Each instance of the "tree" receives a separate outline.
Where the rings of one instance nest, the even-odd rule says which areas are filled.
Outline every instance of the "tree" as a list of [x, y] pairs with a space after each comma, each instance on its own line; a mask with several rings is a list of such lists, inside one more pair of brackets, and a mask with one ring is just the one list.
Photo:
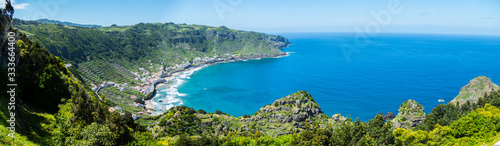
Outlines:
[[215, 114], [223, 115], [227, 115], [227, 114], [219, 110], [217, 110], [216, 109]]
[[331, 139], [333, 132], [331, 125], [328, 126], [324, 128], [321, 128], [317, 123], [313, 123], [308, 120], [307, 119], [305, 126], [305, 130], [300, 132], [300, 143], [297, 145], [331, 145], [332, 143]]
[[435, 125], [438, 124], [443, 126], [447, 126], [448, 125], [454, 121], [457, 120], [463, 115], [469, 112], [470, 112], [471, 108], [469, 108], [469, 104], [465, 104], [460, 108], [461, 107], [456, 105], [458, 104], [450, 104], [452, 103], [444, 105], [445, 104], [440, 104], [433, 109], [431, 113], [426, 115], [426, 118], [425, 118], [423, 123], [416, 128], [418, 129], [428, 131], [429, 131], [433, 130]]
[[367, 132], [370, 137], [373, 138], [375, 143], [384, 145], [393, 144], [394, 144], [394, 137], [392, 133], [392, 126], [391, 122], [384, 123], [383, 116], [381, 113], [378, 113], [374, 118], [369, 121], [367, 129]]
[[196, 112], [202, 114], [207, 114], [207, 112], [202, 109], [200, 109]]
[[367, 133], [366, 123], [361, 122], [358, 118], [355, 122], [348, 121], [344, 123], [341, 123], [341, 125], [335, 129], [330, 141], [335, 145], [357, 145], [358, 143]]

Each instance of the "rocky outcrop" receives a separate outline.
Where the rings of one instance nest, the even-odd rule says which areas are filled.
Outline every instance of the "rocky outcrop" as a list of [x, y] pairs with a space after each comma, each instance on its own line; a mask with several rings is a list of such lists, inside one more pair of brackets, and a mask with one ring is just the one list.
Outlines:
[[321, 110], [319, 105], [313, 100], [310, 94], [304, 91], [299, 91], [299, 92], [291, 94], [287, 96], [277, 100], [275, 100], [273, 104], [262, 107], [254, 116], [251, 117], [252, 121], [257, 121], [265, 119], [270, 119], [269, 122], [273, 122], [286, 123], [294, 121], [295, 122], [303, 122], [307, 119], [312, 117], [316, 117], [320, 118], [320, 117], [325, 115]]
[[392, 121], [395, 128], [399, 128], [400, 127], [405, 128], [409, 128], [418, 126], [425, 119], [425, 115], [424, 108], [423, 106], [412, 99], [409, 100], [402, 103], [398, 110], [398, 114]]
[[344, 122], [348, 119], [340, 115], [334, 115], [333, 119], [328, 118], [321, 110], [320, 106], [316, 103], [309, 93], [302, 91], [298, 91], [275, 101], [271, 104], [264, 106], [252, 116], [234, 117], [226, 114], [208, 113], [201, 111], [194, 111], [194, 109], [183, 106], [175, 107], [170, 109], [158, 117], [159, 123], [153, 127], [159, 137], [162, 132], [173, 135], [178, 132], [190, 132], [200, 134], [212, 134], [221, 135], [230, 131], [244, 133], [244, 132], [253, 133], [257, 130], [263, 132], [267, 135], [275, 136], [279, 135], [290, 134], [295, 131], [299, 132], [303, 130], [308, 122], [316, 122], [321, 121], [320, 126], [325, 127], [330, 122], [340, 121]]
[[336, 122], [343, 122], [347, 121], [347, 118], [343, 116], [340, 114], [335, 114], [332, 116], [332, 120]]
[[396, 117], [394, 113], [392, 112], [388, 112], [387, 114], [383, 116], [383, 119], [386, 120], [391, 120], [395, 118]]
[[262, 129], [261, 131], [267, 130], [272, 135], [277, 135], [288, 134], [293, 133], [294, 130], [299, 131], [303, 130], [305, 128], [305, 124], [309, 121], [328, 121], [329, 118], [322, 112], [320, 107], [314, 100], [308, 92], [302, 91], [298, 91], [298, 92], [291, 94], [280, 99], [274, 101], [273, 104], [267, 105], [263, 107], [250, 118], [248, 120], [255, 124], [260, 126]]
[[291, 43], [290, 44], [289, 40], [282, 36], [279, 36], [275, 35], [273, 36], [269, 36], [269, 39], [268, 39], [273, 46], [281, 49], [284, 48], [288, 47]]
[[161, 83], [165, 83], [167, 81], [163, 78], [159, 79], [155, 81], [148, 86], [147, 86], [146, 90], [144, 94], [144, 99], [142, 100], [150, 100], [156, 95], [157, 89], [156, 91], [156, 86]]
[[480, 98], [484, 96], [484, 94], [488, 94], [493, 91], [499, 90], [500, 88], [499, 86], [495, 84], [488, 78], [484, 76], [480, 76], [471, 80], [468, 84], [461, 88], [459, 95], [458, 95], [451, 101], [449, 102], [454, 104], [458, 102], [459, 104], [463, 104], [467, 102], [468, 101], [471, 103], [475, 103]]

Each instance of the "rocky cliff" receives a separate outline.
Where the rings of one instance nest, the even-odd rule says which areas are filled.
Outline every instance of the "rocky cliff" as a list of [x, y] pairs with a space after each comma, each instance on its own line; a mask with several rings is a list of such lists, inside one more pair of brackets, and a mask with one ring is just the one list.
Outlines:
[[412, 99], [409, 100], [404, 102], [400, 106], [398, 110], [399, 112], [398, 114], [392, 121], [395, 128], [399, 128], [400, 127], [405, 128], [409, 128], [418, 126], [425, 118], [425, 114], [423, 106]]
[[463, 104], [469, 101], [472, 103], [476, 102], [479, 98], [484, 96], [484, 94], [488, 94], [493, 91], [498, 90], [500, 89], [500, 87], [492, 82], [490, 79], [484, 76], [480, 76], [471, 80], [468, 84], [461, 88], [461, 89], [458, 96], [457, 96], [451, 101], [449, 102], [454, 104], [458, 102], [459, 104]]
[[234, 117], [218, 111], [214, 113], [207, 113], [202, 110], [196, 111], [191, 108], [183, 106], [171, 108], [163, 114], [152, 118], [158, 121], [153, 127], [156, 136], [175, 135], [180, 133], [197, 134], [209, 134], [224, 135], [230, 132], [245, 133], [252, 133], [259, 132], [274, 136], [293, 133], [295, 131], [299, 132], [304, 130], [306, 122], [315, 123], [322, 127], [341, 121], [345, 121], [346, 117], [337, 116], [337, 120], [330, 118], [322, 112], [320, 107], [314, 100], [309, 93], [302, 91], [298, 91], [275, 101], [271, 104], [262, 107], [252, 116], [247, 115], [242, 117]]
[[253, 123], [262, 127], [262, 130], [270, 131], [269, 135], [270, 134], [277, 135], [285, 134], [289, 134], [293, 132], [293, 130], [300, 131], [305, 127], [306, 122], [315, 121], [321, 121], [320, 125], [321, 124], [324, 126], [328, 119], [327, 115], [322, 112], [320, 107], [314, 100], [308, 92], [302, 91], [297, 92], [289, 95], [277, 100], [275, 100], [273, 104], [267, 105], [263, 107], [250, 118], [242, 120], [248, 123]]

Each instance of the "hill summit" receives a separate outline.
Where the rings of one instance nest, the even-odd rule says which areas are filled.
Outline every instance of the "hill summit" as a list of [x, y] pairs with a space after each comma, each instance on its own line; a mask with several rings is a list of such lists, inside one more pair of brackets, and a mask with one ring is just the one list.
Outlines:
[[483, 97], [485, 93], [488, 94], [493, 91], [499, 90], [500, 88], [499, 86], [493, 83], [490, 79], [485, 76], [480, 76], [471, 80], [468, 84], [461, 88], [459, 95], [454, 98], [450, 103], [456, 103], [463, 104], [467, 102], [468, 101], [472, 103], [475, 103], [481, 97]]
[[409, 99], [401, 104], [398, 110], [399, 112], [397, 116], [392, 120], [394, 127], [399, 128], [397, 127], [409, 128], [418, 126], [425, 118], [426, 114], [425, 116], [424, 107], [413, 99]]
[[166, 136], [173, 136], [183, 132], [189, 135], [205, 134], [226, 135], [230, 132], [247, 133], [247, 134], [259, 132], [264, 134], [273, 136], [291, 134], [295, 131], [299, 132], [305, 129], [305, 125], [309, 122], [316, 122], [319, 126], [324, 127], [334, 121], [321, 111], [320, 107], [314, 100], [310, 94], [304, 91], [299, 91], [274, 101], [273, 104], [266, 105], [259, 109], [253, 116], [247, 115], [240, 117], [234, 117], [219, 111], [212, 113], [208, 113], [202, 110], [195, 111], [194, 109], [183, 106], [174, 107], [162, 114], [151, 119], [160, 121], [152, 127], [156, 130], [155, 136], [159, 137]]

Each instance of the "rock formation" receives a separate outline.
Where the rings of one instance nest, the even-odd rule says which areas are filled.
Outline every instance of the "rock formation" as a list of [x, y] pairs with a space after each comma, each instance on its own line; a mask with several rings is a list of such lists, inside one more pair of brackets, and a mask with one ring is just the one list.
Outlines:
[[195, 133], [203, 134], [215, 133], [217, 136], [231, 131], [236, 132], [244, 132], [255, 133], [255, 131], [259, 131], [264, 132], [268, 135], [276, 135], [290, 134], [295, 131], [299, 132], [305, 128], [305, 124], [309, 122], [320, 122], [319, 126], [324, 127], [328, 124], [340, 121], [346, 121], [346, 118], [340, 115], [336, 116], [332, 119], [322, 112], [319, 105], [314, 100], [309, 93], [302, 91], [298, 91], [275, 101], [271, 104], [264, 106], [252, 116], [234, 117], [226, 114], [208, 113], [201, 111], [194, 111], [194, 109], [183, 106], [175, 107], [170, 109], [158, 117], [159, 123], [154, 126], [157, 136], [162, 136], [159, 134], [174, 135], [177, 133], [186, 133], [190, 134]]
[[392, 121], [395, 128], [399, 128], [400, 127], [405, 128], [409, 128], [418, 126], [425, 118], [425, 114], [423, 106], [412, 99], [409, 100], [402, 103], [398, 110], [399, 112], [398, 114]]
[[395, 114], [392, 112], [387, 112], [387, 114], [383, 116], [383, 119], [386, 120], [391, 120], [395, 118]]
[[470, 103], [478, 102], [477, 101], [479, 98], [484, 96], [484, 94], [488, 94], [493, 91], [498, 90], [500, 89], [500, 87], [492, 82], [490, 79], [484, 76], [480, 76], [471, 80], [468, 84], [461, 88], [459, 95], [449, 102], [455, 104], [457, 101], [459, 104], [463, 104], [470, 100]]

